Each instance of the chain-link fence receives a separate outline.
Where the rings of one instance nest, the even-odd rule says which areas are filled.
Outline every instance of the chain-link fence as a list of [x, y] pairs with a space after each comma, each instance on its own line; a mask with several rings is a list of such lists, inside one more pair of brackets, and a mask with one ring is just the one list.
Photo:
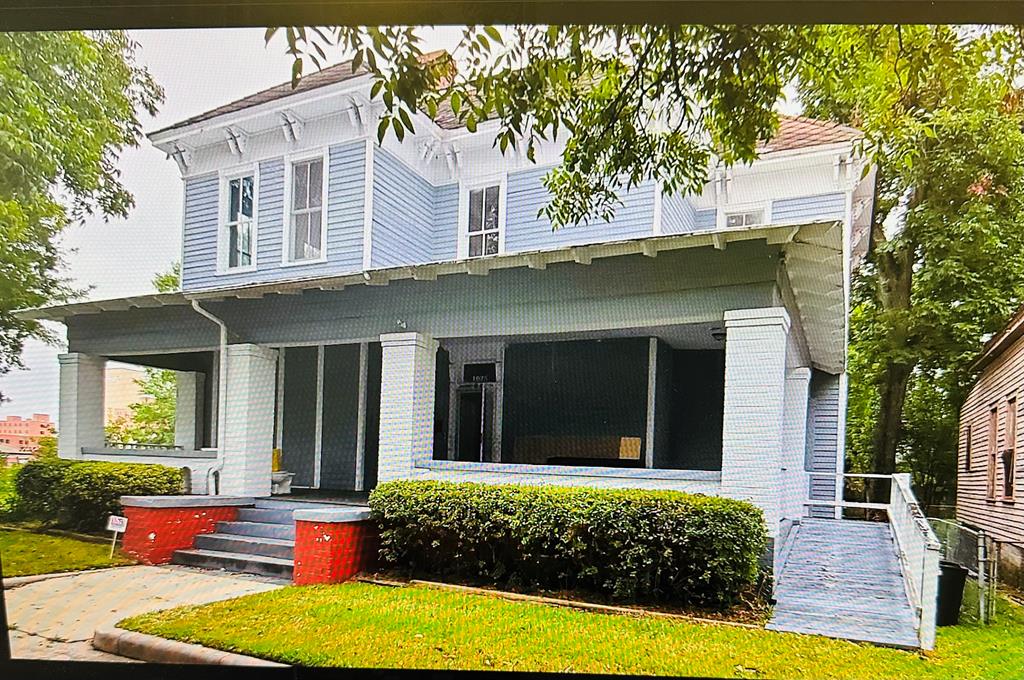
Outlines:
[[969, 570], [969, 578], [977, 585], [965, 592], [964, 606], [973, 608], [977, 604], [978, 618], [984, 623], [988, 623], [993, 619], [996, 609], [996, 589], [999, 573], [996, 542], [982, 531], [977, 531], [951, 520], [935, 518], [929, 518], [929, 522], [942, 544], [942, 559], [959, 565]]

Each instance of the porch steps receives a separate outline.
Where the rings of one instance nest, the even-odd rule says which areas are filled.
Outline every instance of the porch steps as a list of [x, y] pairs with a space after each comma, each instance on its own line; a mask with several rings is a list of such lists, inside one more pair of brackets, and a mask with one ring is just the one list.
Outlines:
[[805, 518], [788, 538], [787, 555], [777, 575], [773, 616], [766, 628], [773, 630], [821, 635], [897, 647], [915, 648], [919, 646], [915, 615], [907, 597], [890, 527], [885, 523], [844, 520]]
[[293, 517], [293, 510], [343, 505], [335, 502], [268, 499], [256, 499], [254, 507], [240, 509], [235, 521], [217, 522], [216, 532], [197, 536], [192, 549], [178, 550], [172, 555], [172, 563], [197, 567], [291, 579], [293, 570], [295, 529]]

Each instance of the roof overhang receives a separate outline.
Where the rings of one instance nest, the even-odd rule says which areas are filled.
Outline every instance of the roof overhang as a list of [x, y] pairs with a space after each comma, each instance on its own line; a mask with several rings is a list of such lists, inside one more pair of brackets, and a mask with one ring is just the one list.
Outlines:
[[295, 295], [307, 290], [342, 290], [349, 286], [384, 286], [403, 279], [430, 281], [442, 276], [486, 276], [495, 271], [516, 268], [544, 269], [550, 265], [573, 262], [584, 267], [596, 259], [636, 255], [654, 258], [661, 252], [708, 246], [722, 251], [734, 242], [762, 240], [781, 249], [813, 364], [820, 369], [834, 373], [842, 370], [845, 363], [846, 327], [842, 241], [842, 225], [838, 220], [793, 224], [775, 224], [728, 230], [711, 230], [577, 246], [555, 250], [542, 250], [379, 269], [336, 276], [322, 276], [279, 282], [209, 289], [187, 293], [166, 293], [59, 305], [16, 312], [23, 319], [62, 321], [70, 317], [114, 311], [191, 304], [191, 300], [255, 299], [268, 295]]

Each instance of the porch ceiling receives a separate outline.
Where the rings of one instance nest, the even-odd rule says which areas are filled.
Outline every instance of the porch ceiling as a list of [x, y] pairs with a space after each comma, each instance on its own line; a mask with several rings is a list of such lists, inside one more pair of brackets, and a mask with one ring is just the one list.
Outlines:
[[808, 225], [799, 229], [784, 248], [785, 270], [792, 288], [813, 365], [817, 368], [832, 373], [840, 373], [845, 366], [847, 321], [846, 316], [845, 274], [843, 266], [842, 224], [836, 223]]

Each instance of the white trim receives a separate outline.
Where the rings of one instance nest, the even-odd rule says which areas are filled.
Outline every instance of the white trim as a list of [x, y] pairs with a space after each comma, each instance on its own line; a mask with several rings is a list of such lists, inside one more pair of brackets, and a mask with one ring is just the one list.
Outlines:
[[459, 196], [458, 215], [457, 260], [475, 260], [488, 257], [492, 257], [496, 254], [469, 257], [469, 241], [470, 235], [468, 231], [469, 209], [469, 194], [473, 191], [498, 185], [499, 191], [498, 202], [499, 210], [497, 230], [498, 234], [498, 251], [496, 255], [506, 255], [505, 247], [507, 202], [507, 191], [508, 171], [503, 171], [473, 177], [471, 181], [460, 180], [458, 184]]
[[[216, 262], [215, 275], [220, 276], [254, 272], [258, 264], [258, 240], [260, 169], [258, 161], [225, 168], [218, 172], [218, 206], [216, 244]], [[229, 258], [227, 232], [227, 218], [229, 187], [229, 182], [251, 175], [253, 183], [253, 213], [251, 218], [251, 263], [246, 266], [228, 267]]]
[[[325, 146], [284, 155], [284, 177], [281, 263], [281, 267], [292, 267], [323, 263], [328, 260], [328, 232], [327, 228], [328, 212], [328, 189], [330, 177], [329, 147]], [[292, 236], [292, 198], [293, 168], [295, 164], [318, 160], [322, 162], [322, 190], [320, 227], [321, 231], [321, 254], [319, 258], [293, 260], [289, 258]]]
[[323, 404], [324, 382], [325, 348], [323, 344], [318, 346], [317, 359], [317, 376], [315, 418], [314, 463], [313, 488], [320, 488], [321, 479], [323, 425]]
[[656, 389], [657, 357], [658, 339], [652, 336], [649, 340], [648, 365], [647, 398], [645, 464], [645, 468], [650, 469], [654, 468], [654, 460], [655, 448], [654, 443], [655, 425]]
[[654, 187], [653, 207], [652, 228], [653, 235], [658, 236], [663, 233], [663, 209], [662, 205], [663, 197], [663, 185], [659, 182], [655, 182]]
[[[848, 377], [845, 371], [839, 374], [838, 412], [837, 427], [836, 475], [845, 474], [845, 445], [848, 396]], [[835, 498], [836, 506], [834, 510], [835, 519], [842, 519], [843, 485], [843, 477], [837, 477], [835, 491]]]
[[365, 141], [364, 182], [364, 198], [363, 253], [362, 262], [364, 271], [370, 269], [372, 265], [373, 208], [374, 184], [374, 141], [368, 137]]
[[276, 427], [275, 448], [283, 449], [284, 400], [285, 372], [285, 347], [278, 348], [278, 364], [276, 414]]
[[366, 393], [368, 385], [368, 342], [359, 343], [360, 350], [359, 357], [359, 378], [357, 412], [356, 452], [354, 487], [358, 491], [364, 490], [365, 482], [365, 454], [366, 442], [365, 433], [367, 404]]

